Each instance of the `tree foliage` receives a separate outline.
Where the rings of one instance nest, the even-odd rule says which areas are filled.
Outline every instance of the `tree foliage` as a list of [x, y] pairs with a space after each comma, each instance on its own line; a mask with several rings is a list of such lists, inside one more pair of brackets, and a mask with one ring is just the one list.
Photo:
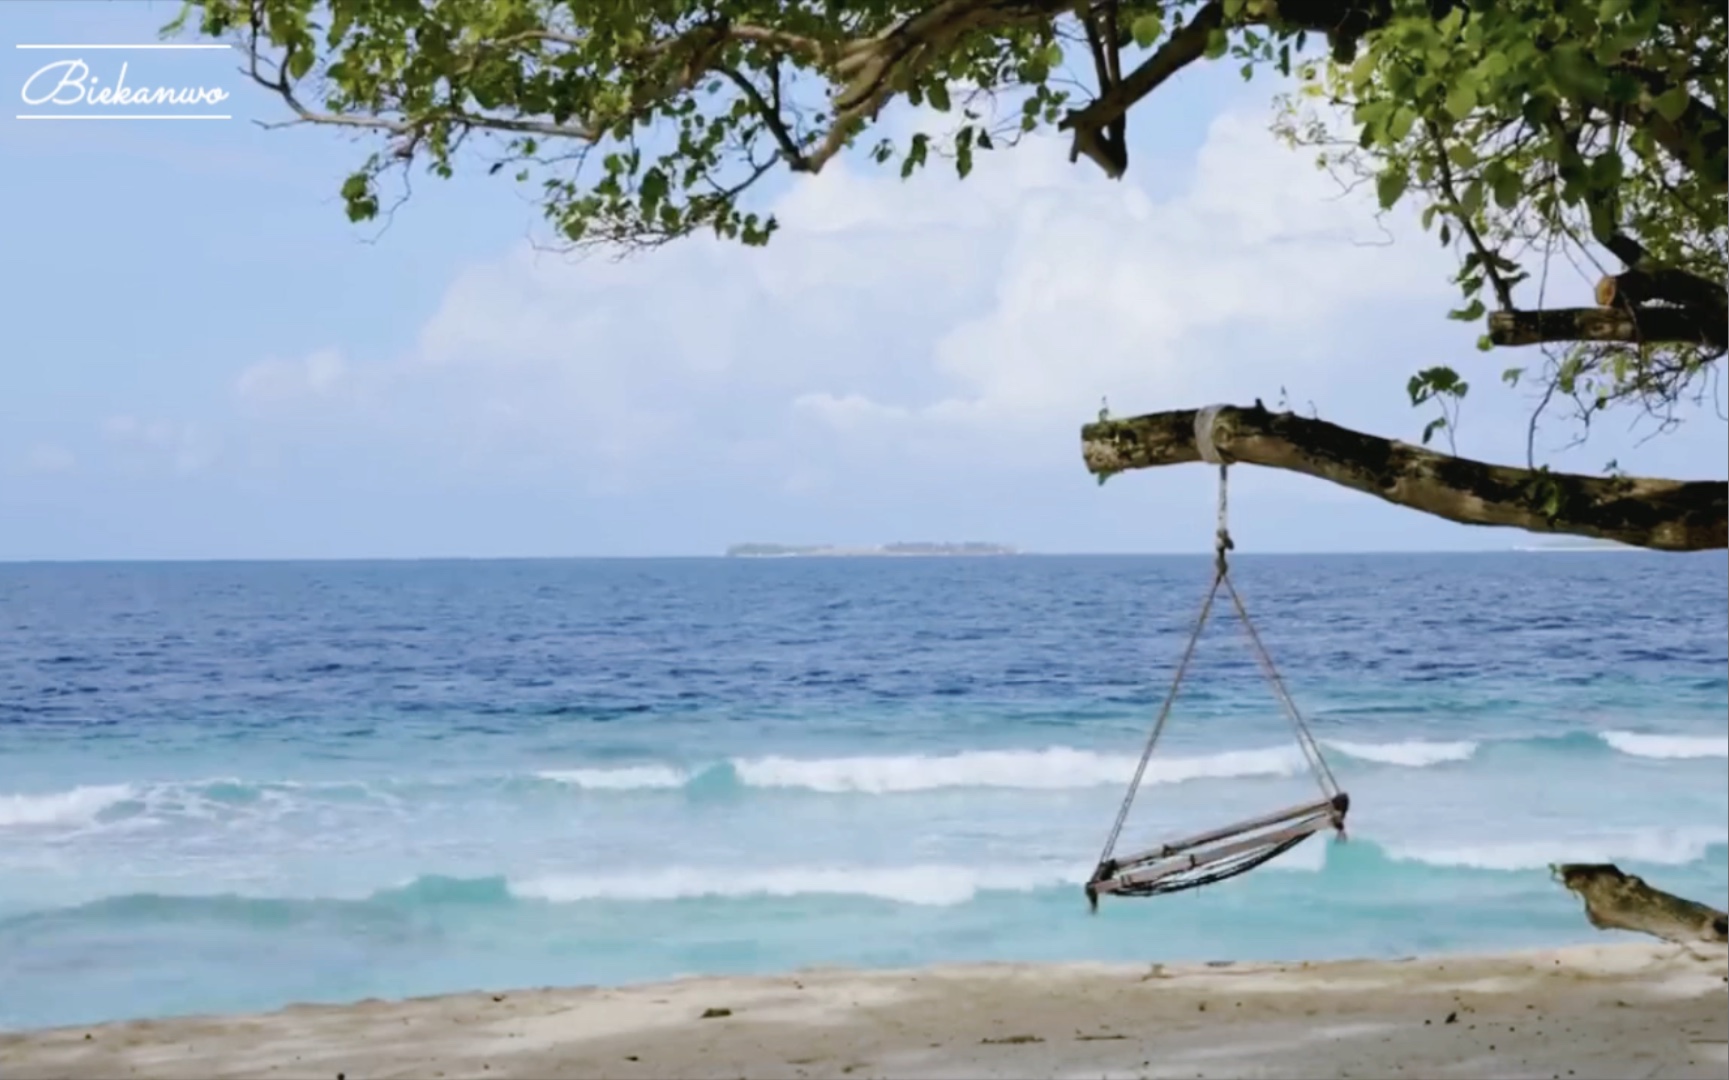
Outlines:
[[[753, 203], [752, 188], [777, 168], [810, 173], [852, 149], [907, 175], [940, 157], [965, 178], [976, 158], [1043, 128], [1067, 132], [1074, 150], [1115, 178], [1129, 168], [1126, 127], [1132, 109], [1184, 66], [1213, 60], [1290, 77], [1296, 89], [1277, 118], [1280, 130], [1348, 178], [1374, 182], [1383, 207], [1420, 199], [1423, 223], [1459, 254], [1460, 320], [1487, 320], [1484, 347], [1545, 346], [1550, 390], [1580, 400], [1586, 415], [1627, 399], [1662, 408], [1699, 389], [1725, 351], [1725, 9], [1698, 0], [730, 0], [190, 0], [177, 25], [242, 44], [254, 79], [282, 97], [294, 122], [340, 126], [375, 135], [373, 152], [341, 189], [351, 219], [380, 214], [390, 172], [424, 165], [446, 177], [468, 159], [534, 187], [553, 231], [573, 245], [651, 246], [704, 230], [751, 245], [769, 242], [776, 222]], [[1552, 269], [1569, 263], [1598, 278], [1589, 307], [1546, 308]], [[1450, 368], [1434, 367], [1412, 378], [1411, 398], [1456, 407], [1470, 385]], [[896, 144], [873, 135], [872, 123], [895, 101], [943, 118]]]
[[[1383, 207], [1417, 198], [1424, 225], [1459, 253], [1460, 320], [1488, 319], [1482, 346], [1550, 346], [1544, 372], [1549, 391], [1575, 400], [1584, 419], [1619, 401], [1634, 401], [1667, 417], [1678, 400], [1703, 392], [1726, 343], [1725, 280], [1724, 8], [1713, 5], [1636, 0], [1559, 3], [1514, 2], [1451, 8], [1438, 19], [1399, 19], [1365, 39], [1363, 53], [1350, 65], [1305, 65], [1302, 92], [1287, 98], [1279, 126], [1294, 142], [1322, 147], [1322, 162], [1354, 180], [1373, 180]], [[1467, 387], [1450, 368], [1435, 368], [1412, 380], [1412, 400], [1459, 398]], [[1555, 309], [1545, 302], [1570, 270], [1593, 286], [1595, 306]], [[1523, 365], [1506, 368], [1502, 378], [1514, 383], [1527, 373]]]

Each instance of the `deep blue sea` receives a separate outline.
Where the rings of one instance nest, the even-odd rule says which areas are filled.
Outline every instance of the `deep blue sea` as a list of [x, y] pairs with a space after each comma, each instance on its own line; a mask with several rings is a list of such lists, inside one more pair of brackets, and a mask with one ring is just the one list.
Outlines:
[[[1545, 870], [1550, 861], [1613, 860], [1668, 889], [1721, 905], [1729, 888], [1729, 582], [1725, 557], [1612, 552], [1240, 558], [1239, 583], [1272, 653], [1354, 800], [1349, 842], [1317, 838], [1264, 869], [1215, 887], [1164, 899], [1110, 901], [1093, 917], [1081, 895], [1207, 580], [1208, 560], [1186, 557], [0, 565], [0, 1026], [12, 1028], [489, 988], [628, 982], [691, 974], [986, 960], [1308, 958], [1520, 947], [1602, 939]], [[1210, 631], [1129, 826], [1126, 847], [1272, 810], [1312, 795], [1299, 753], [1234, 623]]]

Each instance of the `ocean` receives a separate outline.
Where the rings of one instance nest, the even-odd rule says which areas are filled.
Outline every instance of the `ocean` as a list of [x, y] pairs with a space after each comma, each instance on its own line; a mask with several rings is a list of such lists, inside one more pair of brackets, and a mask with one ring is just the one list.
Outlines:
[[[1210, 572], [1199, 556], [0, 565], [0, 1027], [18, 1028], [540, 985], [615, 984], [690, 975], [979, 961], [1303, 959], [1502, 949], [1605, 940], [1545, 869], [1551, 861], [1614, 861], [1671, 891], [1720, 905], [1729, 891], [1729, 582], [1724, 555], [1564, 552], [1455, 555], [1242, 556], [1235, 569], [1251, 613], [1353, 803], [1348, 841], [1319, 837], [1247, 876], [1175, 897], [1111, 900], [1089, 916], [1083, 892]], [[1207, 635], [1123, 839], [1127, 848], [1312, 798], [1302, 759], [1236, 625], [1223, 619]]]

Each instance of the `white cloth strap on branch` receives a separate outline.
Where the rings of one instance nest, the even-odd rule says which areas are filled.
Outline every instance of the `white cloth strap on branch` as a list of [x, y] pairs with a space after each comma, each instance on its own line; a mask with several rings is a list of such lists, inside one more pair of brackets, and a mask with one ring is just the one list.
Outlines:
[[1208, 463], [1222, 466], [1226, 463], [1214, 443], [1213, 433], [1220, 411], [1224, 406], [1212, 405], [1197, 410], [1195, 418], [1195, 436], [1197, 449], [1202, 460]]

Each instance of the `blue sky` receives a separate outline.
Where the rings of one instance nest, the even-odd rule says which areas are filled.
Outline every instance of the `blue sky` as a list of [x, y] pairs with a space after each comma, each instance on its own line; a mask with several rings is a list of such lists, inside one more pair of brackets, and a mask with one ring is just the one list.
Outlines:
[[[203, 123], [25, 123], [0, 115], [0, 204], [8, 208], [0, 298], [0, 559], [706, 555], [740, 540], [864, 543], [901, 539], [992, 539], [1042, 551], [1204, 551], [1210, 531], [1210, 475], [1196, 467], [1128, 475], [1099, 488], [1079, 464], [1077, 430], [1106, 394], [1118, 414], [1262, 397], [1386, 435], [1414, 439], [1429, 416], [1408, 407], [1403, 382], [1419, 366], [1451, 362], [1476, 383], [1458, 438], [1461, 454], [1519, 462], [1530, 398], [1497, 385], [1509, 357], [1476, 354], [1473, 329], [1446, 322], [1448, 257], [1401, 219], [1383, 224], [1266, 135], [1271, 87], [1220, 67], [1181, 78], [1135, 115], [1130, 178], [1113, 185], [1046, 142], [991, 157], [965, 185], [940, 169], [910, 184], [851, 162], [767, 193], [787, 227], [768, 250], [746, 251], [699, 239], [623, 263], [534, 253], [536, 209], [506, 177], [422, 178], [387, 230], [347, 224], [335, 190], [367, 148], [332, 130], [260, 130], [281, 111], [220, 53], [103, 54], [95, 69], [126, 61], [132, 85], [192, 82], [229, 88], [234, 120]], [[1507, 547], [1517, 537], [1443, 523], [1305, 478], [1242, 468], [1234, 502], [1242, 548], [1288, 551]], [[0, 7], [0, 75], [14, 103], [26, 77], [51, 57], [14, 43], [150, 42], [178, 5], [9, 2]], [[1708, 411], [1650, 443], [1611, 420], [1584, 447], [1563, 451], [1574, 430], [1555, 420], [1537, 440], [1552, 466], [1593, 472], [1613, 457], [1634, 473], [1720, 478], [1729, 454], [1724, 423]]]

